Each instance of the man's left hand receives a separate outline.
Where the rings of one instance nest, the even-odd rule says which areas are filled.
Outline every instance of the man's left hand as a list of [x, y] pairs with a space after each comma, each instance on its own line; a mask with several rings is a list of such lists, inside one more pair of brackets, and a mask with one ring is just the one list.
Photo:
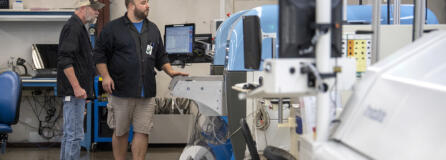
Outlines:
[[187, 76], [190, 74], [176, 71], [172, 70], [169, 72], [169, 76], [173, 77], [178, 76]]

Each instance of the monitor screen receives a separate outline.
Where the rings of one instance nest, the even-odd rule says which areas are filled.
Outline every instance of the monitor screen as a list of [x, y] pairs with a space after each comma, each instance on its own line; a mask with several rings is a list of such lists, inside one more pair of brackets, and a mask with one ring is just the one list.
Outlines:
[[169, 54], [192, 54], [193, 50], [194, 37], [195, 31], [195, 25], [193, 24], [181, 24], [177, 25], [166, 25], [165, 28], [165, 38], [164, 36], [165, 46], [166, 52]]
[[[38, 58], [40, 62], [39, 63], [40, 67], [35, 67], [38, 69], [56, 69], [57, 67], [57, 60], [58, 44], [34, 44], [33, 46], [33, 50], [35, 50], [37, 54]], [[34, 62], [34, 63], [38, 63], [39, 62]]]

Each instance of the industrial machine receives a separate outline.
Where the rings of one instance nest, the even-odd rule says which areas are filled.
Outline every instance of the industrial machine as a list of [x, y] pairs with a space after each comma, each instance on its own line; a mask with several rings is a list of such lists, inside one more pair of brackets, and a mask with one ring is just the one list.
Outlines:
[[[330, 110], [327, 106], [331, 99], [324, 88], [336, 87], [340, 89], [348, 89], [349, 83], [339, 86], [339, 84], [330, 86], [330, 81], [323, 77], [335, 71], [323, 66], [333, 66], [328, 58], [330, 42], [326, 39], [320, 38], [317, 45], [316, 62], [316, 67], [309, 67], [312, 62], [301, 58], [279, 59], [272, 59], [264, 61], [262, 74], [263, 78], [260, 86], [246, 92], [247, 97], [261, 97], [280, 98], [299, 97], [309, 95], [316, 95], [317, 114], [316, 121], [316, 126], [313, 131], [304, 133], [297, 142], [301, 145], [294, 151], [292, 147], [289, 152], [298, 152], [299, 159], [431, 159], [440, 159], [446, 156], [441, 152], [436, 151], [444, 147], [444, 141], [435, 141], [444, 134], [444, 130], [434, 126], [440, 126], [444, 120], [441, 115], [445, 111], [440, 107], [445, 105], [443, 98], [445, 93], [444, 72], [445, 65], [435, 57], [444, 47], [445, 31], [430, 34], [376, 64], [368, 69], [362, 79], [356, 86], [352, 97], [339, 119], [331, 119]], [[336, 81], [343, 82], [342, 78], [351, 79], [347, 70], [347, 75], [336, 74]], [[420, 106], [425, 106], [428, 111], [421, 113], [417, 111]], [[321, 16], [316, 21], [316, 25], [325, 19]], [[283, 42], [281, 37], [278, 47], [285, 47]], [[312, 73], [308, 75], [305, 74], [308, 66]], [[317, 3], [317, 7], [327, 7], [321, 3]], [[347, 67], [340, 65], [344, 72]], [[300, 53], [299, 49], [290, 53]], [[307, 84], [317, 84], [314, 88]], [[290, 139], [291, 143], [296, 143], [294, 139]], [[317, 80], [313, 83], [311, 76]], [[339, 64], [347, 64], [338, 60]], [[325, 14], [321, 10], [318, 14]], [[421, 149], [420, 146], [426, 146]]]
[[[342, 48], [342, 1], [279, 0], [279, 5], [268, 5], [236, 13], [224, 22], [217, 31], [213, 73], [222, 74], [222, 113], [228, 117], [229, 136], [233, 154], [232, 159], [241, 159], [245, 158], [258, 159], [260, 154], [269, 159], [387, 159], [410, 158], [414, 155], [418, 159], [426, 157], [437, 159], [445, 156], [438, 152], [427, 155], [436, 148], [444, 148], [443, 143], [431, 142], [444, 132], [426, 133], [422, 129], [434, 132], [434, 126], [440, 126], [442, 121], [441, 116], [430, 120], [422, 116], [424, 124], [412, 128], [404, 121], [416, 123], [414, 107], [421, 105], [421, 100], [440, 101], [439, 96], [444, 96], [444, 83], [439, 81], [446, 78], [441, 74], [445, 69], [438, 59], [429, 58], [441, 49], [445, 33], [436, 33], [426, 37], [371, 67], [371, 63], [364, 61], [368, 68], [361, 68], [361, 72], [366, 71], [360, 82], [354, 88], [353, 97], [345, 108], [339, 108], [339, 91], [351, 89], [356, 82], [357, 56], [348, 55], [346, 51], [347, 47]], [[204, 143], [200, 145], [187, 147], [183, 153], [185, 159], [217, 159], [218, 151], [210, 149], [210, 143]], [[188, 87], [182, 87], [183, 91], [187, 89], [189, 98], [199, 101], [209, 98], [193, 95], [204, 91]], [[440, 107], [444, 102], [437, 104], [429, 104], [442, 114]], [[386, 94], [391, 87], [394, 94], [385, 98], [378, 96]], [[425, 149], [415, 150], [416, 145], [430, 145]], [[182, 79], [186, 83], [202, 83], [191, 79]], [[414, 97], [416, 91], [426, 92], [424, 96]], [[400, 144], [408, 144], [400, 146], [398, 153], [391, 151]], [[420, 58], [423, 66], [415, 65], [415, 60]], [[404, 107], [406, 115], [395, 113]], [[394, 137], [405, 133], [415, 133], [399, 138]], [[418, 136], [424, 137], [419, 141], [410, 142]], [[386, 140], [393, 141], [391, 145], [384, 147]], [[284, 157], [271, 156], [271, 153], [280, 153]], [[340, 110], [344, 110], [340, 118], [336, 117]], [[429, 47], [424, 52], [420, 49], [424, 47]], [[411, 75], [406, 70], [416, 71]], [[403, 92], [406, 88], [413, 92]], [[431, 71], [427, 68], [437, 68]], [[184, 84], [177, 87], [191, 85]]]
[[[234, 154], [232, 159], [243, 159], [245, 156], [246, 144], [251, 140], [246, 140], [241, 131], [243, 124], [239, 122], [244, 119], [248, 119], [252, 113], [247, 106], [252, 106], [252, 99], [239, 99], [239, 91], [232, 89], [235, 84], [247, 82], [247, 79], [253, 79], [249, 75], [264, 69], [262, 64], [267, 59], [280, 57], [278, 45], [279, 23], [279, 5], [267, 5], [234, 14], [221, 25], [217, 32], [213, 69], [218, 70], [219, 66], [223, 68], [220, 85], [222, 84], [221, 88], [216, 86], [218, 90], [214, 89], [210, 90], [203, 78], [198, 79], [188, 78], [180, 80], [173, 80], [171, 84], [175, 83], [177, 87], [171, 87], [171, 91], [183, 93], [178, 95], [187, 95], [187, 98], [191, 98], [199, 102], [209, 101], [215, 99], [210, 97], [202, 96], [204, 91], [210, 94], [221, 93], [222, 97], [221, 101], [222, 107], [221, 115], [228, 117], [229, 136]], [[290, 144], [289, 140], [290, 134], [295, 133], [296, 127], [286, 127], [282, 128], [272, 127], [269, 133], [280, 133], [272, 135], [285, 137], [276, 144], [272, 143], [273, 146], [286, 150], [290, 150]], [[306, 49], [301, 56], [306, 58], [305, 62], [309, 64], [314, 63], [313, 56], [314, 58], [314, 44], [308, 43], [305, 40], [313, 38], [311, 34], [304, 37], [307, 39], [299, 39], [300, 48]], [[341, 41], [341, 30], [336, 30], [333, 34], [340, 47]], [[304, 28], [288, 29], [299, 30], [303, 30], [299, 34], [306, 32], [311, 32], [315, 30], [305, 26]], [[288, 120], [288, 116], [273, 119], [273, 123], [276, 127], [278, 122], [284, 120]], [[342, 5], [339, 0], [334, 3], [334, 10], [340, 10]], [[304, 13], [314, 10], [314, 2], [312, 2], [309, 9], [301, 12]], [[338, 23], [342, 22], [340, 13], [333, 17], [336, 18]], [[341, 52], [335, 51], [332, 57], [340, 57]], [[346, 65], [354, 66], [354, 61], [342, 63]], [[261, 137], [254, 133], [254, 138], [258, 141]], [[315, 17], [314, 14], [304, 14], [303, 16]], [[191, 150], [185, 150], [183, 153], [190, 155]], [[220, 105], [215, 106], [206, 106], [213, 110]], [[265, 147], [257, 147], [262, 153]], [[253, 54], [247, 53], [249, 49], [253, 49]], [[259, 78], [254, 78], [257, 84], [259, 84]], [[245, 34], [253, 28], [251, 34]], [[276, 105], [280, 101], [273, 100]], [[246, 122], [252, 127], [251, 121]], [[206, 88], [200, 90], [200, 85]], [[284, 57], [291, 57], [288, 55], [281, 55]], [[354, 80], [354, 73], [350, 75]], [[274, 97], [260, 97], [269, 99]], [[330, 62], [334, 65], [337, 61]], [[297, 73], [300, 68], [295, 68]], [[339, 50], [336, 47], [332, 50]], [[256, 60], [260, 63], [258, 63], [251, 60]], [[310, 24], [310, 22], [305, 22], [305, 24]], [[291, 115], [286, 110], [286, 114]], [[251, 45], [250, 42], [256, 42]], [[250, 47], [259, 47], [257, 48], [248, 48]], [[290, 14], [298, 14], [296, 13], [287, 13]], [[286, 104], [290, 104], [289, 100]], [[307, 85], [305, 83], [300, 85]]]
[[442, 138], [446, 131], [442, 126], [446, 119], [443, 115], [446, 111], [445, 105], [446, 85], [445, 81], [446, 65], [440, 60], [446, 58], [446, 54], [440, 54], [446, 44], [446, 31], [437, 31], [425, 36], [414, 43], [403, 48], [387, 58], [370, 67], [362, 79], [356, 85], [352, 96], [336, 124], [335, 128], [331, 133], [328, 141], [320, 143], [312, 143], [311, 137], [303, 137], [300, 159], [386, 159], [441, 159], [446, 157], [446, 153], [441, 151], [446, 147], [446, 141]]

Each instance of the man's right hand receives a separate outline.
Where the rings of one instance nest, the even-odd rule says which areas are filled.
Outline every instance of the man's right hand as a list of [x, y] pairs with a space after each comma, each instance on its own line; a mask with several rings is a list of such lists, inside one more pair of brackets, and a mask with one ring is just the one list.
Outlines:
[[102, 85], [104, 90], [108, 93], [111, 94], [112, 92], [115, 88], [114, 82], [112, 78], [108, 76], [109, 77], [104, 77], [102, 81]]
[[75, 87], [74, 89], [73, 87], [74, 93], [76, 98], [82, 99], [86, 99], [87, 97], [86, 91], [81, 87]]

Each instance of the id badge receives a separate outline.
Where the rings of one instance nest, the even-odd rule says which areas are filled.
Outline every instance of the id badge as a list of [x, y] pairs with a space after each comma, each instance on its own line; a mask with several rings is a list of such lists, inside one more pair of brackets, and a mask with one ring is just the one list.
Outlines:
[[146, 54], [151, 55], [152, 55], [153, 46], [149, 44], [148, 43], [146, 50]]

